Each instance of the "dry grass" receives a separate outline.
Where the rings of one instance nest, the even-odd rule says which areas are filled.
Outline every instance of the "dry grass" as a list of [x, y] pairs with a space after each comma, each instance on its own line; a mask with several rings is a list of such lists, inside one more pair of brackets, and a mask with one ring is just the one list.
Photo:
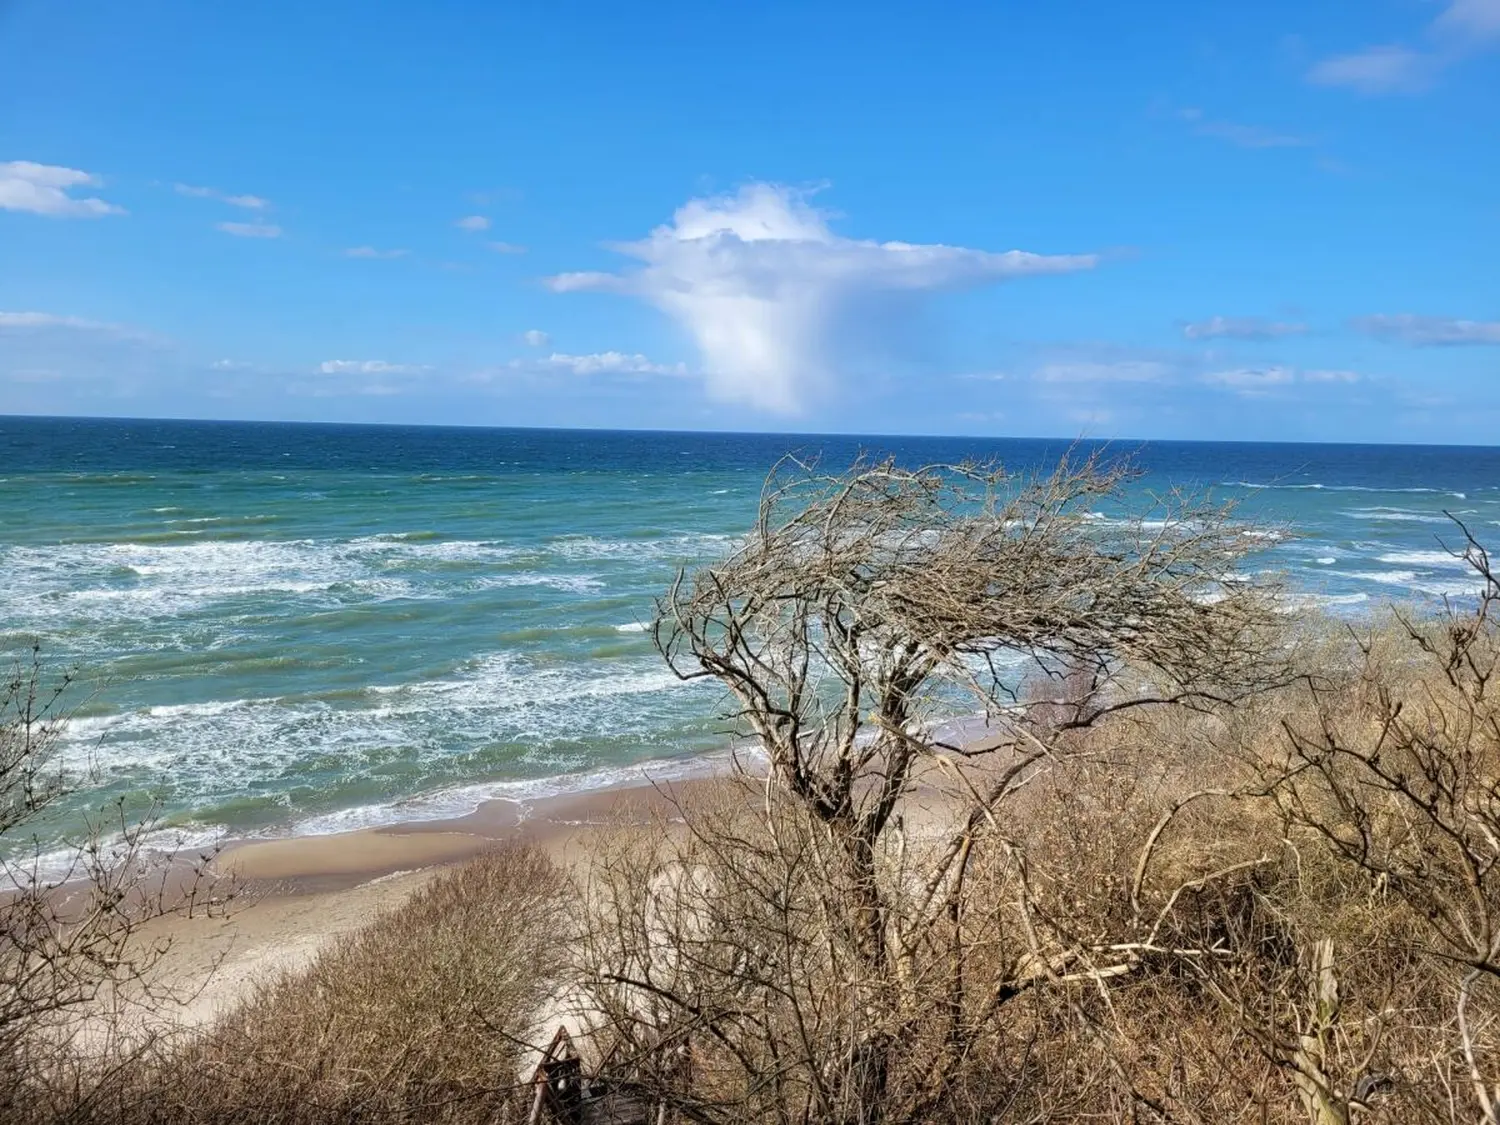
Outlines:
[[186, 1125], [190, 1123], [485, 1122], [510, 1119], [526, 1101], [516, 1082], [533, 1012], [556, 987], [566, 931], [566, 881], [539, 849], [520, 845], [500, 848], [434, 880], [397, 909], [321, 954], [307, 970], [266, 983], [254, 997], [203, 1036], [171, 1052], [138, 1061], [80, 1116], [92, 1121]]

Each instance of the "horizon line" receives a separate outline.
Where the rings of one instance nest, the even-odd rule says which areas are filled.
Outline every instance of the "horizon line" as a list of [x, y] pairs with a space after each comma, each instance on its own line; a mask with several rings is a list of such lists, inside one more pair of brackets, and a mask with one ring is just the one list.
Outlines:
[[1053, 442], [1071, 444], [1140, 446], [1149, 445], [1204, 445], [1364, 446], [1377, 447], [1500, 450], [1500, 443], [1485, 444], [1446, 442], [1240, 438], [1207, 439], [1199, 438], [1100, 437], [1079, 434], [1071, 437], [1006, 434], [970, 434], [937, 432], [887, 433], [858, 431], [693, 429], [625, 427], [408, 422], [112, 415], [77, 415], [0, 413], [0, 424], [12, 421], [154, 423], [320, 427], [523, 432], [670, 435], [735, 437], [836, 438]]

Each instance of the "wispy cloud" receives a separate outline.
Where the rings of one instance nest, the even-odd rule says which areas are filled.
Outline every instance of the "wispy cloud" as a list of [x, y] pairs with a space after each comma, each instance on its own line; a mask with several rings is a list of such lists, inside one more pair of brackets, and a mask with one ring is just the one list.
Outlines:
[[[554, 383], [559, 379], [620, 379], [632, 381], [662, 377], [686, 377], [692, 373], [684, 363], [668, 364], [656, 362], [643, 354], [611, 350], [584, 354], [556, 352], [543, 356], [519, 357], [500, 364], [471, 371], [462, 380], [472, 384], [504, 384], [527, 380], [537, 381], [539, 386]], [[550, 341], [546, 333], [534, 330], [523, 335], [523, 340], [531, 346], [543, 347]]]
[[382, 360], [327, 360], [318, 365], [318, 370], [324, 374], [397, 375], [414, 375], [426, 373], [433, 369], [430, 365], [394, 363]]
[[614, 375], [622, 374], [639, 375], [686, 376], [689, 370], [682, 364], [671, 365], [656, 363], [641, 354], [629, 354], [616, 351], [575, 355], [563, 353], [554, 353], [539, 361], [514, 361], [518, 366], [542, 368], [579, 376]]
[[236, 237], [263, 239], [276, 239], [282, 237], [284, 232], [279, 225], [262, 222], [221, 222], [214, 225], [218, 230]]
[[522, 340], [529, 347], [539, 348], [548, 346], [552, 340], [547, 332], [537, 329], [532, 329], [522, 333]]
[[1209, 372], [1202, 377], [1204, 383], [1244, 390], [1261, 390], [1275, 386], [1282, 386], [1292, 383], [1296, 377], [1295, 371], [1287, 367], [1272, 367], [1268, 368], [1243, 368]]
[[1032, 379], [1042, 383], [1101, 383], [1106, 382], [1151, 383], [1165, 381], [1173, 375], [1173, 366], [1157, 360], [1127, 360], [1113, 361], [1069, 361], [1045, 363], [1032, 372]]
[[1419, 91], [1428, 85], [1438, 68], [1434, 56], [1398, 45], [1381, 45], [1321, 60], [1308, 73], [1308, 80], [1317, 85], [1343, 87], [1367, 94]]
[[130, 326], [71, 315], [34, 311], [0, 311], [0, 333], [14, 337], [25, 335], [70, 335], [76, 338], [85, 336], [104, 337], [146, 345], [159, 346], [164, 342], [161, 337]]
[[1357, 318], [1352, 323], [1356, 329], [1374, 337], [1416, 346], [1500, 345], [1500, 320], [1481, 321], [1444, 317], [1407, 314], [1384, 314]]
[[1215, 316], [1201, 321], [1188, 322], [1182, 325], [1182, 335], [1189, 340], [1223, 339], [1246, 340], [1269, 340], [1304, 334], [1309, 330], [1305, 324], [1290, 322], [1274, 321], [1256, 317], [1233, 317]]
[[497, 253], [509, 255], [514, 255], [525, 254], [527, 251], [527, 247], [503, 241], [491, 241], [486, 243], [488, 248]]
[[490, 228], [492, 222], [488, 217], [481, 215], [471, 215], [458, 219], [455, 224], [459, 228], [468, 232], [481, 232]]
[[1326, 369], [1302, 370], [1288, 366], [1246, 367], [1206, 372], [1200, 379], [1203, 383], [1228, 389], [1247, 397], [1256, 397], [1297, 384], [1352, 384], [1362, 382], [1364, 378], [1355, 371]]
[[1295, 148], [1311, 146], [1312, 141], [1299, 135], [1278, 131], [1258, 125], [1229, 122], [1210, 119], [1199, 108], [1186, 108], [1178, 111], [1178, 116], [1188, 124], [1191, 131], [1198, 135], [1222, 140], [1242, 148], [1253, 149]]
[[827, 215], [811, 206], [806, 193], [775, 184], [754, 183], [732, 196], [693, 200], [678, 209], [671, 224], [658, 227], [642, 240], [612, 247], [640, 264], [622, 273], [563, 273], [548, 280], [556, 292], [596, 291], [624, 294], [646, 301], [676, 320], [698, 345], [708, 392], [715, 397], [781, 413], [795, 413], [828, 391], [842, 372], [852, 338], [869, 339], [869, 331], [854, 333], [852, 322], [877, 298], [885, 299], [882, 320], [901, 312], [896, 298], [910, 300], [934, 291], [969, 288], [1017, 277], [1091, 269], [1099, 263], [1096, 254], [1048, 255], [1016, 251], [998, 253], [960, 247], [850, 239], [832, 232]]
[[195, 186], [176, 182], [173, 189], [179, 194], [191, 197], [212, 199], [233, 206], [253, 210], [263, 210], [271, 207], [268, 199], [248, 194], [229, 194], [210, 187]]
[[0, 311], [0, 329], [70, 328], [88, 330], [116, 330], [115, 326], [78, 317], [31, 311]]
[[182, 357], [171, 340], [138, 328], [77, 315], [33, 310], [0, 311], [0, 401], [14, 412], [68, 414], [131, 409], [110, 405], [170, 385], [176, 388], [183, 373]]
[[24, 212], [56, 218], [93, 218], [126, 213], [123, 208], [95, 197], [78, 197], [71, 194], [76, 188], [101, 186], [102, 180], [97, 175], [66, 167], [40, 164], [28, 161], [0, 162], [0, 209]]
[[383, 250], [370, 246], [359, 246], [347, 249], [343, 253], [345, 257], [360, 259], [372, 259], [381, 260], [402, 258], [410, 252], [405, 249], [389, 249]]
[[1500, 0], [1451, 0], [1425, 30], [1425, 44], [1418, 48], [1399, 43], [1376, 45], [1320, 60], [1308, 71], [1308, 80], [1314, 84], [1347, 88], [1363, 94], [1412, 93], [1426, 89], [1444, 70], [1470, 56], [1500, 47]]

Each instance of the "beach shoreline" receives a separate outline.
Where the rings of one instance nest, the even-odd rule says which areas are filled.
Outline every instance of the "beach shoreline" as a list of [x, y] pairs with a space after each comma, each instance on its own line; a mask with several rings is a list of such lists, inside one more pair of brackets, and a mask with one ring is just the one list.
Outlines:
[[[307, 966], [320, 951], [392, 910], [440, 874], [506, 844], [528, 843], [541, 848], [559, 868], [581, 873], [599, 853], [597, 834], [611, 828], [679, 819], [679, 805], [735, 777], [754, 781], [755, 770], [745, 766], [745, 756], [726, 751], [696, 759], [691, 772], [661, 779], [645, 772], [636, 780], [541, 797], [528, 802], [492, 799], [462, 817], [408, 822], [329, 834], [229, 840], [212, 864], [212, 872], [230, 880], [236, 895], [225, 916], [167, 917], [142, 928], [142, 941], [170, 943], [170, 950], [153, 972], [188, 998], [162, 1013], [162, 1023], [177, 1028], [203, 1027], [255, 993], [256, 986]], [[939, 786], [918, 777], [906, 801], [911, 827], [938, 825], [948, 803]], [[950, 731], [973, 750], [994, 735], [969, 718], [953, 723]]]
[[143, 925], [135, 938], [142, 948], [164, 947], [167, 951], [153, 966], [149, 976], [177, 997], [153, 1013], [142, 1033], [184, 1032], [208, 1026], [283, 974], [306, 968], [323, 950], [396, 908], [442, 873], [495, 848], [522, 841], [541, 847], [558, 866], [578, 870], [594, 852], [592, 834], [609, 826], [674, 816], [674, 803], [695, 788], [729, 777], [732, 758], [724, 754], [719, 772], [660, 782], [643, 776], [639, 781], [540, 798], [532, 802], [490, 801], [462, 817], [404, 823], [337, 833], [227, 841], [210, 871], [226, 879], [235, 894], [225, 912], [166, 916]]

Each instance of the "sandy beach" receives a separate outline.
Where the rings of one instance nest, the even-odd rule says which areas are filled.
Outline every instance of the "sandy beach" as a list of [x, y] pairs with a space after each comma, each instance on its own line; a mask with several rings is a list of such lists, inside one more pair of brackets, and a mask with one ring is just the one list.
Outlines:
[[[727, 754], [716, 761], [717, 773], [660, 781], [643, 776], [638, 783], [537, 799], [524, 806], [509, 800], [488, 801], [464, 817], [406, 823], [327, 835], [228, 842], [217, 862], [218, 871], [234, 878], [238, 893], [227, 917], [164, 918], [141, 931], [143, 941], [168, 941], [171, 948], [155, 969], [155, 979], [168, 983], [183, 1001], [167, 1008], [161, 1018], [172, 1025], [201, 1026], [229, 1009], [258, 983], [308, 964], [327, 944], [359, 928], [400, 903], [444, 869], [462, 863], [505, 841], [524, 839], [540, 845], [559, 865], [576, 870], [591, 856], [596, 829], [675, 814], [674, 803], [732, 772]], [[909, 828], [935, 825], [948, 802], [937, 785], [924, 785], [919, 777], [903, 806]], [[971, 748], [984, 744], [981, 738], [970, 740]]]
[[524, 808], [512, 801], [490, 801], [464, 817], [435, 821], [421, 821], [337, 834], [227, 843], [217, 862], [219, 872], [234, 878], [238, 893], [226, 917], [165, 918], [142, 929], [142, 942], [170, 942], [170, 949], [153, 970], [153, 979], [169, 986], [178, 999], [158, 1017], [165, 1023], [189, 1028], [203, 1025], [229, 1009], [259, 983], [307, 964], [329, 943], [356, 930], [396, 906], [446, 867], [462, 863], [506, 840], [525, 839], [539, 843], [557, 862], [574, 867], [588, 855], [592, 830], [621, 821], [671, 813], [673, 799], [704, 779], [652, 784], [643, 778], [640, 784], [540, 799]]

